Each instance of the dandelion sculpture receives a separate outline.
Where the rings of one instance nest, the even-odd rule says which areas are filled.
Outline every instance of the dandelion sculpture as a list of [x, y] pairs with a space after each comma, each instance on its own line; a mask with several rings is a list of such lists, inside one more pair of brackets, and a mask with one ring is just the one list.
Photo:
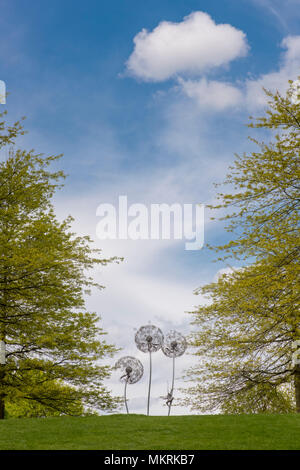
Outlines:
[[175, 370], [175, 358], [183, 355], [186, 350], [187, 346], [187, 342], [184, 336], [178, 332], [171, 330], [165, 336], [164, 341], [162, 346], [162, 350], [165, 355], [173, 359], [173, 363], [172, 384], [171, 389], [164, 398], [168, 407], [168, 417], [170, 414], [171, 408], [174, 397], [173, 394], [174, 390]]
[[139, 381], [143, 375], [144, 369], [142, 363], [137, 359], [131, 356], [126, 356], [121, 358], [116, 362], [115, 367], [117, 369], [121, 369], [124, 373], [120, 378], [121, 381], [125, 383], [124, 390], [124, 401], [127, 413], [128, 415], [129, 413], [126, 394], [127, 390], [127, 384], [133, 384]]
[[149, 372], [149, 382], [148, 393], [147, 410], [147, 414], [149, 417], [150, 397], [151, 388], [152, 372], [152, 353], [157, 351], [161, 349], [164, 338], [162, 331], [157, 327], [153, 325], [149, 324], [150, 325], [143, 326], [136, 332], [135, 339], [136, 344], [138, 349], [143, 352], [149, 353], [149, 365], [150, 363]]

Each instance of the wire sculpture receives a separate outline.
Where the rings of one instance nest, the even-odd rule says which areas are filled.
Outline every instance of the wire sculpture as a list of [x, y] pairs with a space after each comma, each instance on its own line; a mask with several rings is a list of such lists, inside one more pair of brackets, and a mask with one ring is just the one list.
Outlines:
[[127, 390], [127, 384], [133, 384], [137, 382], [142, 378], [144, 370], [142, 363], [137, 359], [131, 356], [126, 356], [121, 358], [117, 361], [115, 365], [115, 369], [122, 369], [124, 373], [120, 378], [121, 381], [125, 383], [124, 390], [124, 401], [127, 413], [128, 415], [129, 413], [126, 394]]
[[168, 407], [168, 416], [170, 415], [172, 403], [174, 399], [173, 393], [174, 393], [175, 369], [175, 358], [183, 355], [187, 348], [187, 342], [184, 336], [180, 333], [174, 330], [171, 330], [165, 335], [164, 340], [162, 347], [162, 352], [168, 357], [172, 358], [173, 361], [172, 382], [171, 390], [167, 392], [167, 396], [162, 398], [166, 399], [166, 404]]
[[169, 408], [170, 407], [174, 399], [173, 394], [172, 396], [171, 390], [170, 392], [167, 384], [167, 394], [168, 395], [159, 397], [165, 400], [166, 400], [166, 404]]
[[143, 326], [139, 328], [135, 335], [135, 340], [137, 348], [141, 351], [145, 353], [149, 353], [149, 384], [148, 389], [147, 412], [147, 416], [149, 416], [150, 400], [151, 387], [152, 375], [152, 353], [158, 351], [162, 346], [164, 340], [164, 336], [161, 330], [157, 327], [153, 325], [149, 324], [150, 325]]

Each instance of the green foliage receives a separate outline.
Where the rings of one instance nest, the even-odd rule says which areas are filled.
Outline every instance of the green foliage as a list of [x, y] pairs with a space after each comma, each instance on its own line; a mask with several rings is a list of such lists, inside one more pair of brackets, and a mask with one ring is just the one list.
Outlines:
[[222, 413], [231, 414], [272, 414], [293, 413], [295, 408], [293, 393], [292, 387], [275, 387], [268, 383], [259, 383], [254, 386], [247, 389], [242, 390], [234, 395], [222, 404]]
[[71, 231], [72, 217], [61, 222], [57, 220], [51, 201], [53, 194], [61, 185], [60, 180], [65, 177], [62, 171], [51, 172], [49, 166], [61, 156], [35, 155], [33, 151], [16, 150], [13, 145], [17, 136], [24, 133], [20, 122], [8, 127], [3, 120], [0, 124], [0, 148], [9, 145], [9, 151], [6, 159], [0, 163], [0, 339], [7, 344], [7, 364], [0, 369], [0, 396], [11, 404], [24, 400], [61, 413], [77, 414], [79, 402], [87, 408], [110, 409], [116, 405], [115, 401], [103, 385], [103, 380], [110, 375], [110, 368], [102, 363], [103, 358], [113, 355], [116, 350], [113, 346], [106, 343], [103, 338], [104, 333], [99, 324], [98, 314], [85, 311], [84, 294], [89, 292], [92, 287], [102, 288], [86, 273], [97, 265], [102, 265], [119, 260], [101, 258], [100, 251], [92, 248], [90, 237], [78, 237]]
[[299, 170], [300, 128], [300, 93], [297, 101], [293, 95], [294, 87], [292, 81], [285, 97], [266, 91], [269, 98], [269, 108], [266, 112], [266, 116], [253, 121], [248, 127], [269, 129], [273, 131], [280, 130], [269, 144], [251, 139], [259, 147], [259, 151], [237, 157], [224, 184], [231, 186], [233, 193], [221, 193], [217, 196], [221, 203], [211, 208], [216, 209], [235, 209], [219, 220], [228, 220], [227, 231], [232, 232], [238, 232], [238, 236], [227, 244], [217, 247], [218, 251], [226, 251], [230, 257], [245, 258], [252, 256], [272, 263], [272, 256], [279, 258], [286, 264], [298, 253], [299, 229]]
[[[10, 395], [6, 397], [6, 413], [9, 418], [60, 416], [63, 414], [80, 416], [86, 414], [81, 400], [76, 399], [76, 391], [72, 390], [70, 386], [66, 386], [62, 381], [48, 380], [44, 381], [45, 377], [42, 371], [23, 371], [23, 385], [22, 390], [16, 390]], [[56, 407], [52, 405], [51, 400], [55, 402], [56, 397], [59, 397], [60, 404], [64, 399], [64, 406]]]
[[[194, 386], [188, 389], [187, 403], [197, 409], [251, 410], [255, 399], [258, 403], [253, 407], [256, 412], [265, 406], [263, 396], [267, 389], [270, 401], [267, 409], [272, 410], [295, 410], [300, 411], [300, 367], [292, 362], [293, 348], [300, 337], [299, 291], [299, 212], [300, 94], [295, 101], [293, 94], [294, 87], [292, 83], [285, 97], [267, 92], [270, 99], [266, 116], [253, 123], [249, 127], [265, 128], [279, 131], [269, 144], [255, 142], [259, 145], [260, 151], [238, 157], [225, 182], [231, 186], [232, 193], [219, 193], [220, 204], [213, 208], [229, 212], [220, 219], [228, 221], [227, 230], [236, 236], [228, 244], [216, 247], [216, 251], [226, 253], [220, 259], [230, 258], [247, 261], [247, 265], [221, 277], [217, 281], [201, 288], [195, 293], [202, 293], [210, 301], [193, 313], [193, 323], [197, 327], [192, 339], [196, 354], [201, 359], [196, 367], [188, 371], [188, 377], [195, 381]], [[280, 391], [284, 383], [287, 387], [294, 383], [296, 400], [284, 400]]]

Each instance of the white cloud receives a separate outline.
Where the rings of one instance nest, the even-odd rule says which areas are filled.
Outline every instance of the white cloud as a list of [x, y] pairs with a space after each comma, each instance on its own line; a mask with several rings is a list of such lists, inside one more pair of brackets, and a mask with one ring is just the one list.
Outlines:
[[294, 104], [299, 104], [300, 102], [299, 96], [300, 94], [300, 80], [298, 79], [293, 82], [293, 90], [292, 94], [291, 99]]
[[222, 278], [224, 275], [229, 276], [233, 273], [237, 271], [239, 271], [243, 269], [243, 267], [235, 267], [237, 266], [229, 267], [229, 266], [218, 270], [214, 277], [213, 282], [218, 282], [218, 280]]
[[287, 64], [292, 64], [295, 60], [299, 65], [300, 59], [300, 38], [299, 34], [298, 36], [288, 36], [282, 40], [282, 47], [286, 47], [287, 49], [286, 57], [285, 57]]
[[134, 41], [135, 47], [127, 63], [127, 68], [130, 73], [144, 80], [157, 81], [163, 81], [179, 73], [200, 74], [213, 68], [228, 64], [232, 60], [246, 55], [248, 48], [245, 34], [241, 31], [228, 24], [216, 24], [208, 14], [199, 11], [191, 14], [178, 23], [163, 21], [151, 32], [144, 29], [135, 36]]
[[265, 74], [256, 79], [248, 79], [245, 83], [245, 101], [248, 109], [253, 109], [264, 106], [266, 103], [266, 96], [263, 90], [263, 87], [272, 91], [284, 92], [288, 86], [288, 80], [295, 80], [300, 73], [300, 35], [296, 36], [289, 36], [283, 39], [281, 46], [286, 49], [282, 56], [281, 64], [279, 70]]
[[288, 36], [281, 42], [281, 47], [285, 49], [281, 57], [280, 65], [277, 70], [262, 75], [256, 78], [246, 79], [238, 86], [232, 84], [219, 81], [208, 80], [204, 77], [199, 80], [188, 80], [178, 79], [181, 91], [195, 102], [199, 108], [204, 108], [219, 112], [229, 108], [229, 107], [239, 109], [243, 107], [251, 111], [255, 110], [266, 105], [267, 101], [267, 97], [262, 88], [270, 90], [274, 92], [277, 90], [283, 94], [288, 87], [288, 80], [296, 80], [300, 72], [300, 35], [298, 36]]
[[214, 111], [222, 111], [230, 107], [238, 106], [242, 102], [243, 96], [241, 91], [236, 87], [228, 83], [216, 81], [208, 81], [205, 77], [200, 80], [198, 81], [178, 79], [182, 89], [182, 90], [187, 96], [195, 100], [199, 107], [213, 110]]
[[[216, 24], [208, 14], [199, 11], [191, 14], [183, 19], [181, 23], [162, 22], [152, 31], [143, 30], [134, 37], [135, 48], [127, 63], [127, 68], [130, 73], [143, 80], [162, 81], [177, 76], [180, 90], [186, 96], [196, 103], [199, 108], [219, 112], [232, 108], [239, 109], [243, 107], [251, 111], [266, 105], [267, 100], [263, 88], [284, 93], [288, 86], [288, 80], [297, 78], [300, 71], [300, 36], [288, 36], [283, 39], [281, 46], [285, 50], [282, 54], [278, 69], [254, 78], [246, 78], [238, 84], [208, 79], [202, 75], [214, 68], [227, 64], [232, 60], [246, 55], [248, 48], [245, 34], [241, 31], [228, 24]], [[182, 78], [182, 74], [197, 75], [202, 74], [201, 78]]]
[[0, 104], [5, 104], [6, 102], [6, 91], [5, 82], [1, 80], [0, 81]]

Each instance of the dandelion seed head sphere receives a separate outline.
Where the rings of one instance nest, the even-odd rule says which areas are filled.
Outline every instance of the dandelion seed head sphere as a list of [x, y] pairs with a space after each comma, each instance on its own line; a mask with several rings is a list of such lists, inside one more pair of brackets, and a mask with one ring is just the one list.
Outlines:
[[164, 342], [162, 346], [162, 350], [165, 355], [172, 358], [173, 357], [178, 357], [182, 355], [183, 355], [187, 348], [187, 342], [184, 336], [180, 333], [174, 330], [171, 330], [166, 334], [164, 338]]
[[164, 340], [164, 336], [161, 330], [157, 327], [153, 325], [147, 325], [139, 328], [135, 336], [135, 340], [137, 348], [143, 352], [155, 352], [159, 350], [162, 346]]
[[125, 374], [121, 376], [120, 380], [123, 381], [127, 381], [127, 383], [132, 384], [133, 384], [139, 381], [143, 375], [144, 369], [142, 363], [137, 359], [131, 356], [126, 356], [121, 358], [116, 362], [115, 367], [117, 369], [121, 369], [124, 373]]

